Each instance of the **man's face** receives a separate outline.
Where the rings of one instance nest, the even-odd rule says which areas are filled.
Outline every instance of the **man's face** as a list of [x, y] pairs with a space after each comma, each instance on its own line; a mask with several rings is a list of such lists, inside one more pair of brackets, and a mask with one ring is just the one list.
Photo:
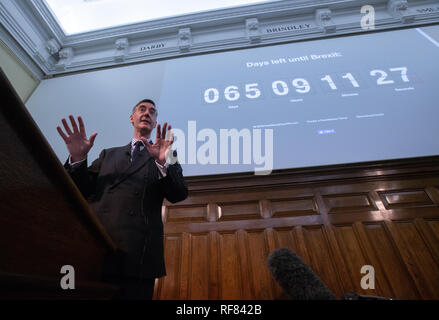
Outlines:
[[134, 128], [143, 131], [151, 132], [154, 127], [155, 129], [157, 118], [157, 111], [154, 105], [148, 102], [141, 102], [136, 108], [134, 113], [130, 117], [130, 122], [133, 124]]

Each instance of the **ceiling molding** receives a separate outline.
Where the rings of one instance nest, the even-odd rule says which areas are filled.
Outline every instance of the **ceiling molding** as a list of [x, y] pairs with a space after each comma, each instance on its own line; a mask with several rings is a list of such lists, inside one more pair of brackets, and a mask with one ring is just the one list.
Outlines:
[[370, 31], [362, 29], [360, 22], [363, 16], [360, 9], [366, 5], [372, 5], [375, 12], [375, 21], [374, 30], [384, 30], [412, 26], [419, 26], [439, 22], [439, 2], [435, 0], [413, 0], [408, 3], [406, 0], [340, 0], [336, 1], [296, 0], [289, 0], [266, 3], [161, 19], [73, 35], [66, 35], [43, 0], [18, 1], [2, 0], [0, 4], [0, 38], [39, 79], [67, 73], [140, 62], [203, 53], [312, 39]]
[[53, 38], [60, 43], [64, 43], [66, 41], [66, 37], [56, 18], [54, 16], [50, 10], [43, 1], [39, 0], [30, 0], [28, 5], [31, 11], [35, 16], [40, 18], [43, 23], [48, 30], [47, 35], [48, 38]]
[[6, 30], [0, 25], [0, 34], [2, 35], [0, 41], [4, 43], [11, 51], [24, 65], [36, 78], [40, 80], [44, 78], [45, 74], [37, 64], [29, 56], [21, 47], [14, 38], [10, 36]]

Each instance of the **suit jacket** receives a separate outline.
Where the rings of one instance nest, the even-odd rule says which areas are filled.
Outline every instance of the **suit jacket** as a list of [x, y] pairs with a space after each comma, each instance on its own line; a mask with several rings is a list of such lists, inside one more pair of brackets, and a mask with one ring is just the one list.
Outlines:
[[103, 225], [122, 253], [121, 259], [110, 258], [104, 267], [104, 276], [124, 276], [154, 278], [166, 275], [163, 240], [163, 227], [161, 209], [164, 197], [172, 203], [184, 200], [188, 193], [187, 186], [183, 178], [181, 166], [177, 163], [168, 166], [166, 177], [158, 179], [161, 175], [154, 160], [144, 148], [132, 164], [130, 160], [131, 148], [131, 143], [126, 146], [104, 149], [88, 169], [86, 161], [73, 168], [66, 162], [65, 166], [70, 175], [82, 193], [88, 200]]

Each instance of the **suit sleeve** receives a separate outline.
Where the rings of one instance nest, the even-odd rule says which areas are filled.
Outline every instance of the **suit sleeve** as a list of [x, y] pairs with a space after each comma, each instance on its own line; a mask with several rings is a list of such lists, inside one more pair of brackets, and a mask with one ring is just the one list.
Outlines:
[[99, 174], [100, 168], [104, 158], [105, 158], [105, 149], [100, 154], [99, 158], [94, 161], [93, 162], [90, 167], [87, 168], [87, 161], [84, 161], [76, 166], [70, 166], [69, 161], [68, 159], [64, 165], [64, 166], [74, 182], [85, 198], [90, 198], [95, 194], [96, 190], [97, 178]]
[[167, 171], [167, 176], [159, 180], [161, 184], [165, 194], [165, 198], [172, 203], [176, 203], [177, 202], [182, 201], [187, 198], [188, 194], [188, 189], [182, 173], [182, 168], [178, 162], [168, 166]]

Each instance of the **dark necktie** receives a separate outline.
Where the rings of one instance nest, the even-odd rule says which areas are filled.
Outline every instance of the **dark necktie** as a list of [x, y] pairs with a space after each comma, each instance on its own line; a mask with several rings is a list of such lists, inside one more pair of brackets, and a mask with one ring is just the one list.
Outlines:
[[138, 156], [139, 156], [141, 151], [140, 148], [142, 144], [142, 142], [140, 141], [136, 141], [135, 146], [133, 150], [132, 157], [132, 162], [134, 162]]

